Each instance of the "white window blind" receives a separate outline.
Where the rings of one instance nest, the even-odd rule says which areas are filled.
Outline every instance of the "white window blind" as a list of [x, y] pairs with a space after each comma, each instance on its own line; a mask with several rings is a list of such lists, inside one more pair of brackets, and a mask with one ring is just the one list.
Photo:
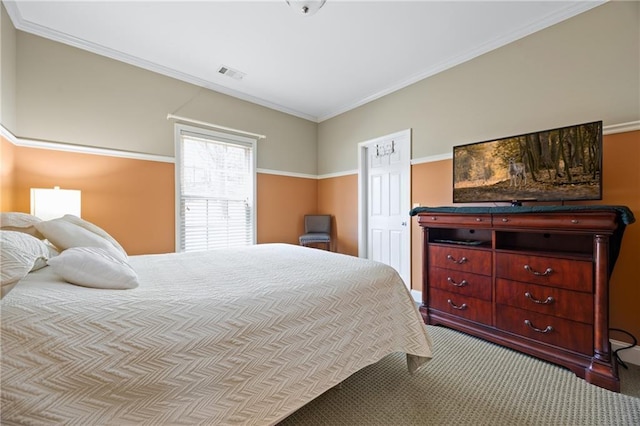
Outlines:
[[194, 251], [251, 245], [255, 243], [255, 165], [254, 160], [255, 140], [176, 124], [176, 163], [177, 214], [176, 239], [177, 251]]

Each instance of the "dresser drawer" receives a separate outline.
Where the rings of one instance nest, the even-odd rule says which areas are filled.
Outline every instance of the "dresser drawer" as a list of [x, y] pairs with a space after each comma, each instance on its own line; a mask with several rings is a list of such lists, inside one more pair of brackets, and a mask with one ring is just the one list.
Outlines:
[[437, 267], [457, 270], [458, 271], [470, 272], [490, 276], [492, 272], [491, 262], [492, 258], [492, 254], [490, 251], [478, 249], [430, 245], [429, 248], [429, 263], [430, 267]]
[[496, 308], [496, 327], [500, 329], [545, 343], [588, 355], [593, 356], [593, 326], [582, 323], [498, 304]]
[[467, 215], [447, 214], [435, 213], [437, 214], [418, 214], [418, 223], [423, 226], [428, 227], [435, 227], [441, 225], [454, 225], [457, 227], [462, 227], [467, 226], [475, 228], [490, 227], [492, 222], [490, 214]]
[[473, 297], [489, 301], [491, 301], [492, 293], [492, 281], [490, 276], [475, 274], [456, 270], [433, 267], [429, 271], [429, 286], [435, 288], [466, 296]]
[[473, 321], [491, 325], [491, 302], [446, 291], [430, 288], [428, 303], [430, 308], [445, 312]]
[[496, 277], [538, 284], [558, 287], [591, 293], [593, 289], [593, 262], [541, 256], [533, 256], [496, 252]]
[[593, 324], [594, 310], [594, 299], [592, 294], [559, 289], [497, 278], [496, 283], [496, 303], [515, 307], [548, 315], [559, 317], [589, 324]]
[[526, 228], [552, 230], [556, 229], [564, 231], [582, 231], [599, 230], [600, 232], [604, 229], [614, 230], [616, 227], [615, 212], [593, 212], [576, 214], [566, 213], [548, 213], [543, 215], [537, 214], [495, 214], [492, 219], [492, 225], [496, 228]]

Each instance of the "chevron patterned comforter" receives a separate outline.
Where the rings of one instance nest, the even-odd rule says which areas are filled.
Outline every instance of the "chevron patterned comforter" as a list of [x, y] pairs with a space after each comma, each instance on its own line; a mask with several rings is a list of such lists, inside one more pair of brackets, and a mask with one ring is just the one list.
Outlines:
[[265, 244], [246, 248], [194, 253], [130, 256], [129, 262], [139, 275], [140, 286], [130, 290], [99, 290], [70, 285], [55, 276], [48, 267], [27, 275], [1, 302], [2, 363], [1, 368], [2, 424], [58, 424], [103, 425], [149, 424], [266, 425], [277, 422], [360, 369], [393, 352], [405, 352], [412, 371], [431, 357], [431, 342], [407, 289], [393, 268], [359, 258], [285, 244]]

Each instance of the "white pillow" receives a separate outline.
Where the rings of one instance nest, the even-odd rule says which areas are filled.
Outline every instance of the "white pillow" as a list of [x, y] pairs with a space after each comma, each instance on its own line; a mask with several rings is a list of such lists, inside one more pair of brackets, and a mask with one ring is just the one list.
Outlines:
[[4, 230], [9, 230], [26, 233], [40, 239], [45, 239], [35, 228], [34, 225], [42, 221], [40, 218], [26, 213], [16, 212], [5, 212], [0, 214], [0, 228]]
[[112, 251], [115, 255], [124, 259], [124, 255], [116, 249], [112, 243], [100, 236], [86, 229], [68, 221], [60, 218], [46, 221], [35, 224], [36, 229], [61, 251], [76, 247], [97, 247]]
[[30, 272], [46, 266], [46, 261], [50, 256], [50, 252], [48, 246], [44, 242], [33, 236], [25, 233], [6, 230], [0, 230], [0, 262], [2, 295], [5, 295], [5, 287], [14, 284], [25, 276]]
[[95, 247], [74, 247], [66, 250], [56, 257], [49, 259], [48, 264], [54, 272], [70, 283], [86, 287], [105, 289], [130, 289], [138, 286], [138, 276], [131, 266], [123, 259], [115, 254], [113, 250]]
[[127, 254], [124, 248], [119, 244], [117, 240], [100, 227], [92, 223], [74, 215], [67, 214], [62, 217], [62, 220], [72, 223], [81, 227], [95, 234], [100, 236], [110, 242], [119, 251], [120, 251], [126, 258]]

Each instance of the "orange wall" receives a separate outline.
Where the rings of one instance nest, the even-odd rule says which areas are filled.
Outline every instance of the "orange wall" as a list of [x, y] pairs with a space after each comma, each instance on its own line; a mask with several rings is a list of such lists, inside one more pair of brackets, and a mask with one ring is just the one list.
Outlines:
[[[30, 187], [59, 187], [69, 189], [80, 189], [82, 193], [82, 217], [104, 229], [120, 242], [130, 255], [171, 252], [175, 250], [175, 205], [174, 164], [170, 163], [66, 152], [15, 146], [10, 142], [2, 139], [2, 172], [1, 211], [30, 212]], [[298, 236], [303, 233], [303, 218], [305, 214], [317, 213], [318, 180], [265, 174], [257, 174], [257, 239], [258, 243], [277, 242], [298, 243]]]
[[[640, 338], [640, 310], [636, 307], [640, 299], [640, 286], [638, 280], [640, 269], [639, 255], [640, 251], [640, 168], [637, 163], [640, 158], [640, 131], [605, 136], [603, 148], [603, 200], [570, 204], [592, 204], [625, 205], [632, 210], [637, 221], [626, 228], [621, 251], [610, 282], [610, 327], [623, 329]], [[451, 188], [452, 160], [439, 161], [412, 166], [412, 202], [427, 206], [452, 205]], [[422, 253], [421, 242], [422, 234], [416, 220], [412, 222], [412, 284], [415, 289], [421, 290], [422, 271], [420, 267]], [[625, 341], [630, 340], [623, 334], [612, 333], [612, 338]]]
[[[441, 161], [432, 162], [412, 166], [411, 177], [412, 186], [411, 193], [411, 197], [412, 203], [418, 203], [423, 206], [435, 206], [450, 205], [452, 201], [451, 185], [452, 179], [447, 179], [447, 177], [452, 176], [452, 160], [443, 160]], [[422, 257], [422, 228], [417, 224], [417, 220], [413, 219], [411, 225], [411, 284], [413, 289], [422, 291], [422, 271], [421, 267]]]
[[14, 204], [14, 145], [8, 141], [4, 137], [0, 137], [0, 211], [11, 211], [15, 209]]
[[358, 207], [357, 196], [358, 196], [357, 175], [349, 175], [340, 177], [321, 179], [318, 183], [318, 214], [332, 214], [332, 237], [335, 241], [333, 249], [334, 251], [355, 256], [358, 255]]
[[[640, 238], [640, 167], [638, 163], [640, 156], [640, 131], [605, 136], [605, 143], [603, 149], [603, 195], [603, 200], [593, 204], [625, 205], [632, 210], [636, 219], [635, 223], [628, 226], [625, 231], [620, 254], [610, 281], [610, 327], [624, 329], [640, 339], [640, 311], [637, 306], [640, 301]], [[612, 338], [628, 341], [625, 335], [613, 332]]]
[[129, 254], [174, 252], [174, 166], [170, 163], [66, 152], [15, 146], [14, 151], [13, 178], [15, 201], [12, 211], [30, 212], [30, 187], [59, 187], [67, 189], [78, 189], [82, 191], [82, 217], [104, 229], [121, 243]]
[[[640, 251], [640, 168], [637, 163], [640, 156], [640, 131], [605, 136], [603, 148], [603, 200], [589, 203], [594, 204], [627, 205], [633, 212], [638, 222], [627, 227], [625, 233], [621, 251], [611, 278], [610, 301], [610, 327], [623, 329], [640, 338], [640, 310], [636, 309], [640, 298], [640, 286], [637, 281], [640, 274], [640, 263], [637, 258]], [[340, 252], [357, 255], [357, 175], [319, 180], [318, 206], [320, 211], [334, 214], [339, 225], [338, 239], [340, 244]], [[419, 203], [424, 206], [453, 205], [451, 192], [452, 178], [452, 160], [441, 160], [412, 166], [412, 203]], [[412, 288], [421, 291], [422, 275], [421, 265], [422, 257], [422, 232], [415, 219], [412, 222]], [[625, 335], [612, 333], [612, 338], [625, 341], [629, 340]], [[585, 202], [576, 204], [589, 204]]]
[[[52, 187], [57, 185], [63, 188], [82, 190], [82, 217], [102, 227], [119, 241], [130, 254], [174, 252], [174, 164], [167, 163], [47, 150], [14, 146], [2, 139], [2, 175], [1, 211], [30, 211], [29, 191], [31, 187]], [[352, 255], [358, 255], [357, 174], [319, 180], [258, 173], [257, 182], [258, 243], [277, 242], [295, 243], [303, 230], [303, 215], [310, 213], [333, 214], [334, 251]], [[624, 329], [640, 337], [640, 311], [636, 306], [640, 298], [640, 287], [636, 278], [640, 275], [640, 263], [637, 259], [640, 252], [640, 168], [637, 164], [640, 153], [640, 131], [605, 136], [603, 154], [604, 199], [596, 203], [627, 205], [639, 220], [626, 229], [622, 249], [611, 280], [610, 305], [611, 327]], [[451, 159], [412, 166], [412, 202], [428, 206], [451, 205]], [[421, 290], [421, 232], [414, 219], [412, 225], [412, 283], [414, 289]], [[612, 336], [625, 341], [624, 336]]]
[[257, 243], [283, 242], [287, 243], [298, 244], [298, 237], [304, 233], [304, 214], [317, 214], [318, 184], [316, 179], [289, 177], [285, 176], [259, 173], [257, 177]]

